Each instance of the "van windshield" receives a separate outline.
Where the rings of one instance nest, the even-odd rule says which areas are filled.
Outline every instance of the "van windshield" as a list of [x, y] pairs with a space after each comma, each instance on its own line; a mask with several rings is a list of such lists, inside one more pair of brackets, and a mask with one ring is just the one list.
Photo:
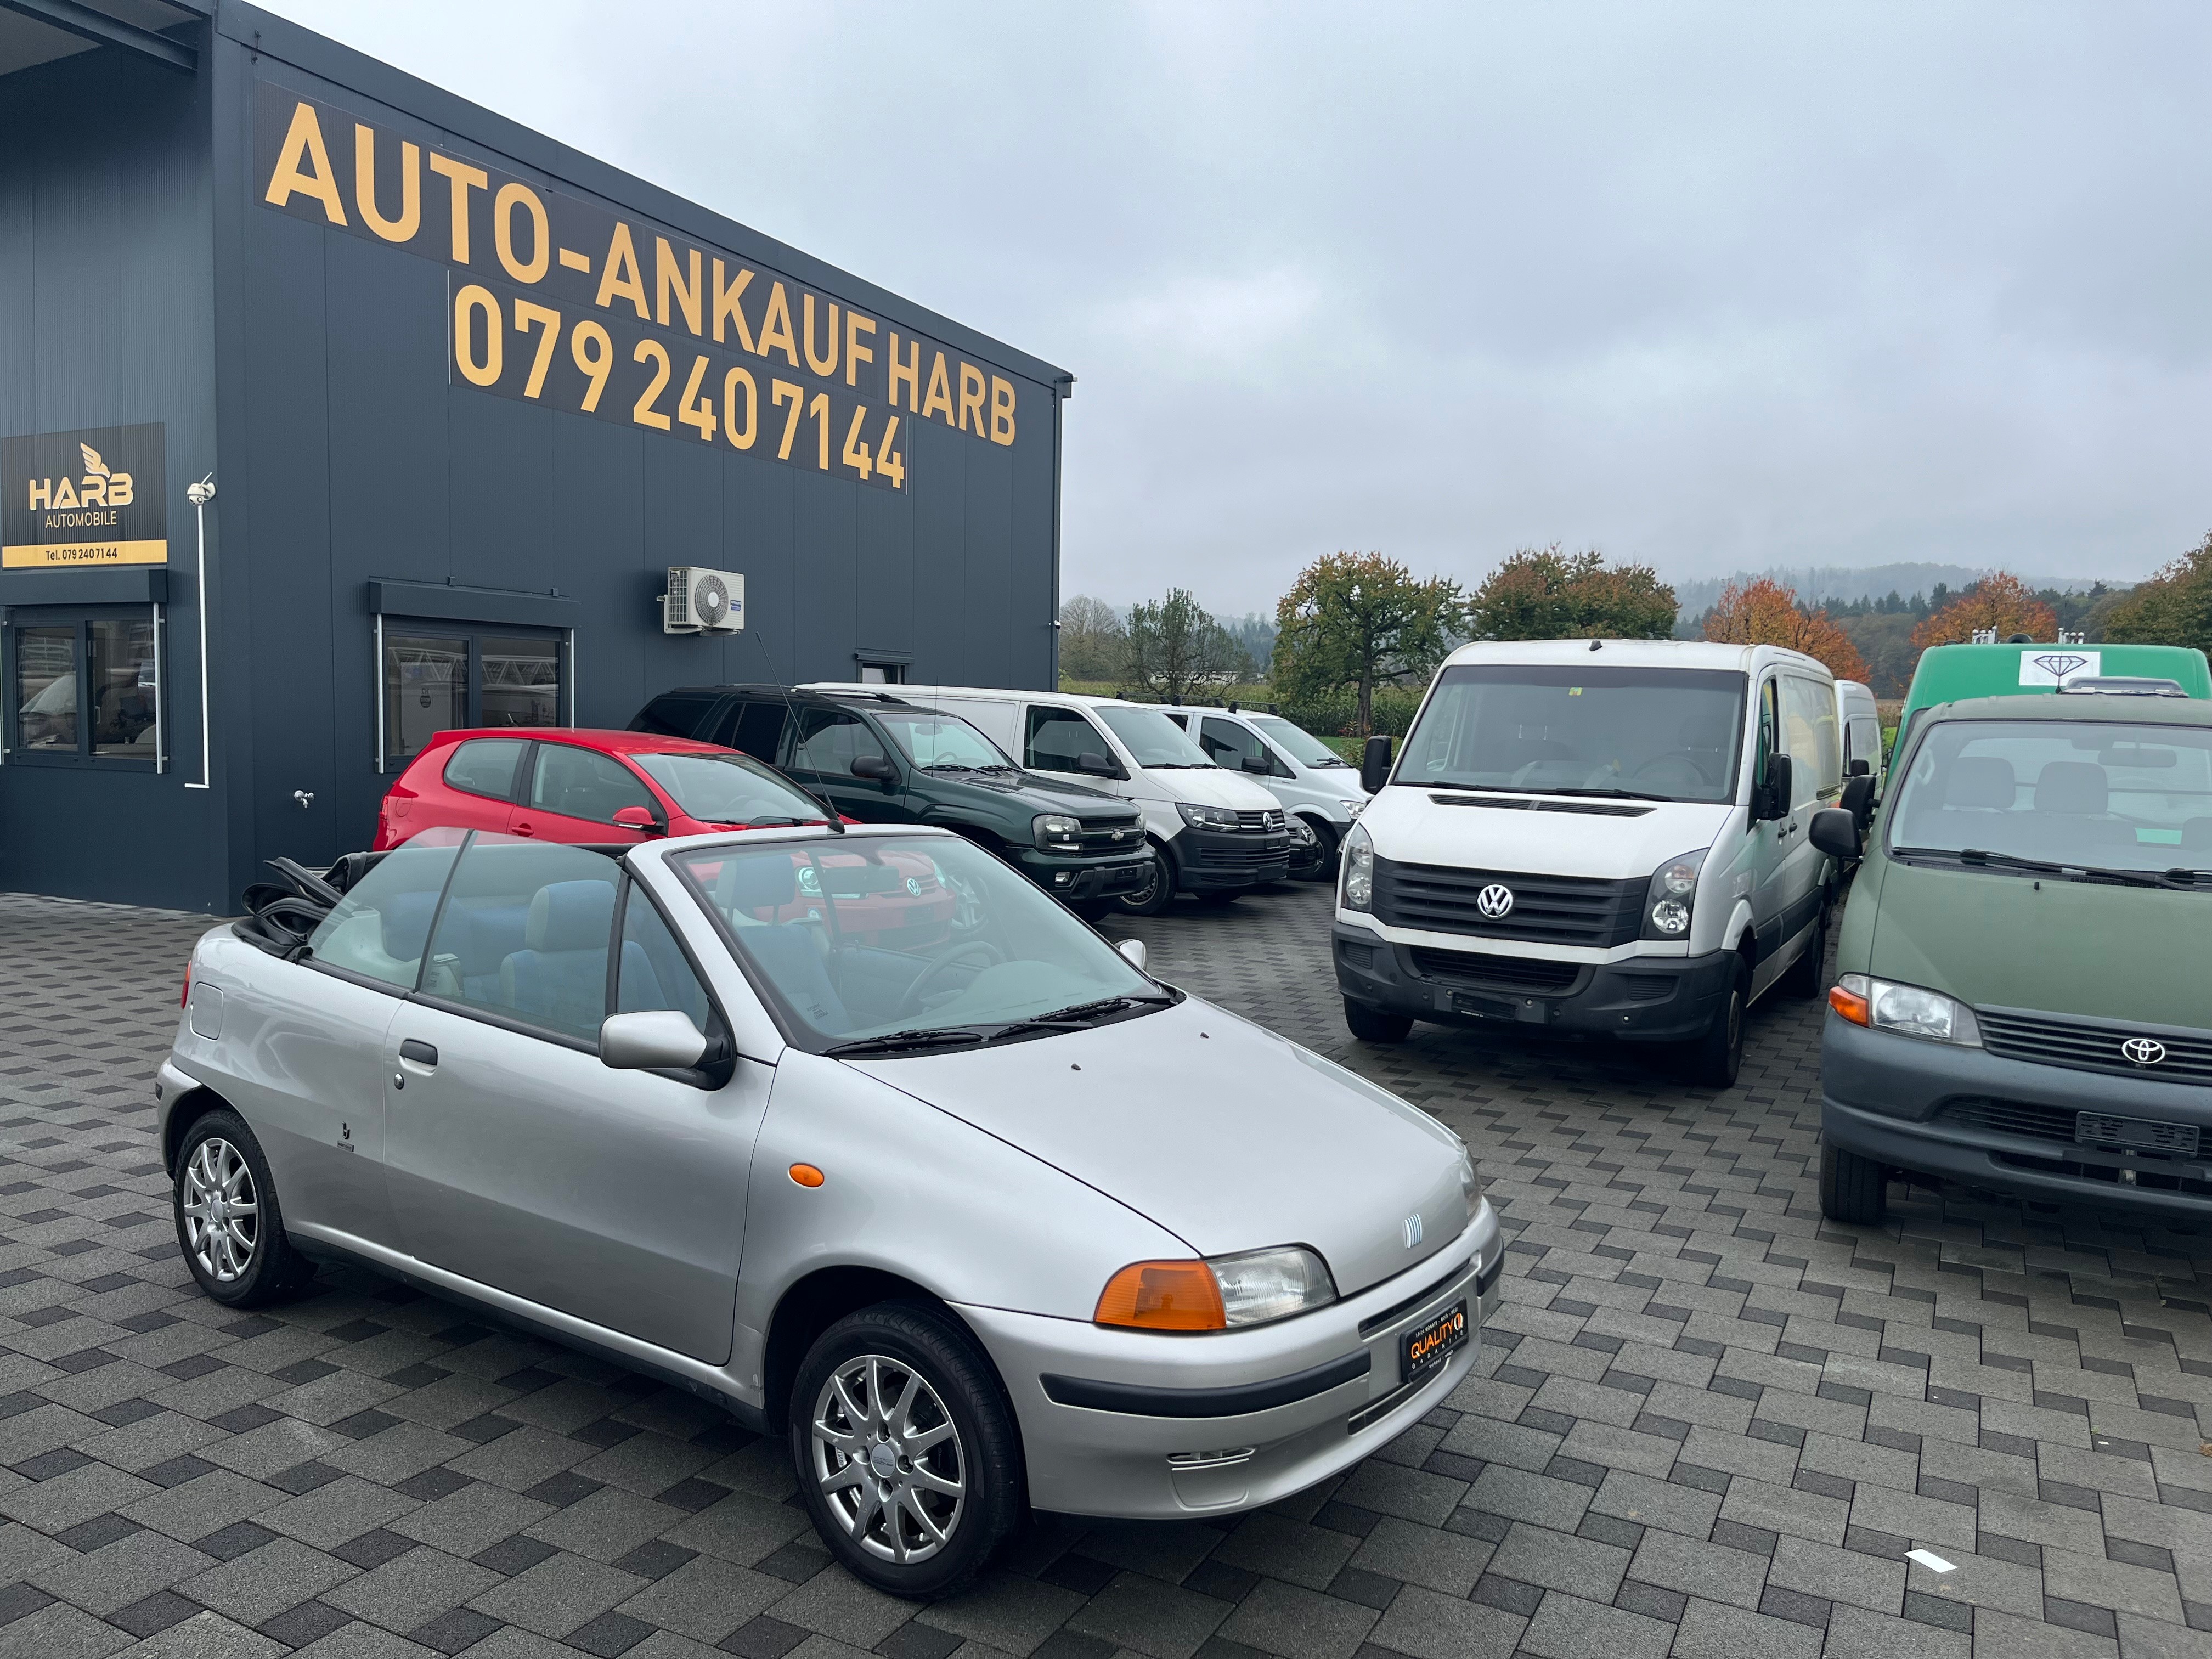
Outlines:
[[1349, 768], [1349, 763], [1322, 741], [1285, 719], [1272, 715], [1248, 715], [1249, 723], [1270, 738], [1277, 747], [1306, 767], [1316, 769]]
[[1659, 799], [1717, 803], [1735, 799], [1747, 681], [1742, 672], [1642, 666], [1552, 665], [1482, 663], [1446, 667], [1408, 738], [1393, 782], [1419, 787], [1508, 790], [1540, 793], [1615, 793]]
[[1187, 768], [1214, 770], [1217, 763], [1176, 724], [1156, 708], [1125, 703], [1091, 704], [1087, 710], [1109, 727], [1139, 767], [1164, 769]]
[[2070, 866], [2151, 872], [2177, 869], [2212, 870], [2212, 729], [2100, 721], [1938, 720], [1929, 728], [1894, 798], [1888, 831], [1893, 854], [1980, 853]]

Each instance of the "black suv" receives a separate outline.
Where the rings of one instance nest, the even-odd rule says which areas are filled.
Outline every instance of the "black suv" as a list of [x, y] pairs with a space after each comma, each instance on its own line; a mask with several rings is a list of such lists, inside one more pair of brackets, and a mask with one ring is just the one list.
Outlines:
[[927, 709], [890, 694], [800, 692], [769, 684], [678, 689], [654, 698], [629, 724], [632, 730], [691, 738], [736, 749], [777, 767], [855, 821], [932, 824], [956, 831], [994, 852], [1085, 915], [1103, 913], [1107, 900], [1141, 889], [1151, 878], [1151, 859], [1141, 819], [1129, 803], [1099, 791], [1022, 771], [982, 732], [957, 715]]

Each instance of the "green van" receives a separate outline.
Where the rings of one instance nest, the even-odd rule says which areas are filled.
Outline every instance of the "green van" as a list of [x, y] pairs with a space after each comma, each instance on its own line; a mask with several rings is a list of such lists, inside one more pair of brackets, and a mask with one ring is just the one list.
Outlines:
[[2119, 680], [2170, 680], [2188, 697], [2212, 700], [2212, 672], [2203, 650], [2175, 646], [2133, 644], [2057, 645], [2015, 640], [2001, 643], [1961, 643], [1929, 647], [1920, 656], [1904, 703], [1893, 758], [1904, 750], [1917, 715], [1936, 704], [1979, 697], [2049, 694], [2077, 679]]
[[[1881, 1219], [1892, 1170], [1919, 1171], [2049, 1199], [2088, 1199], [2179, 1216], [2212, 1217], [2212, 701], [2166, 695], [2096, 695], [2081, 686], [2039, 698], [2007, 695], [1932, 705], [1900, 746], [1843, 920], [1824, 1033], [1821, 1207], [1830, 1219], [1871, 1225]], [[1830, 809], [1812, 819], [1813, 844], [1840, 856], [1858, 850], [1857, 822], [1849, 811]]]

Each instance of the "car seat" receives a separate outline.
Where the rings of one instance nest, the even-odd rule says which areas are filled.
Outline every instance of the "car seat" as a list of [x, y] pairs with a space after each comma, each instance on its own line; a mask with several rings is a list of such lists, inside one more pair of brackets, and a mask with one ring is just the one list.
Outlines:
[[1942, 803], [1946, 811], [2009, 811], [2016, 805], [2017, 777], [2010, 762], [2000, 757], [1966, 757], [1954, 760], [1947, 772]]
[[520, 1014], [566, 1030], [594, 1034], [605, 1015], [607, 955], [615, 888], [611, 882], [586, 879], [553, 883], [538, 890], [531, 901], [525, 928], [525, 948], [507, 957], [500, 967], [501, 1001]]
[[826, 965], [818, 928], [805, 923], [763, 923], [754, 913], [780, 911], [797, 897], [795, 871], [788, 851], [734, 854], [724, 860], [714, 887], [714, 902], [732, 921], [742, 949], [751, 956], [783, 999], [810, 1024], [832, 1034], [849, 1029], [854, 1022]]

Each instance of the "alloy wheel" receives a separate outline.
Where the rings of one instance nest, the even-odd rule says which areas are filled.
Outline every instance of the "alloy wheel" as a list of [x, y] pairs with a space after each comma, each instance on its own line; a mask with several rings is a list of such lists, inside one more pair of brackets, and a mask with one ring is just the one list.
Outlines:
[[185, 1166], [183, 1206], [187, 1246], [202, 1269], [218, 1283], [231, 1284], [243, 1276], [252, 1265], [258, 1239], [259, 1202], [251, 1170], [236, 1146], [221, 1136], [210, 1136], [198, 1145]]
[[843, 1360], [823, 1383], [813, 1407], [811, 1434], [812, 1474], [830, 1512], [860, 1547], [882, 1559], [904, 1564], [925, 1562], [951, 1542], [965, 1505], [967, 1467], [959, 1432], [935, 1389], [909, 1364], [888, 1356], [869, 1353]]

